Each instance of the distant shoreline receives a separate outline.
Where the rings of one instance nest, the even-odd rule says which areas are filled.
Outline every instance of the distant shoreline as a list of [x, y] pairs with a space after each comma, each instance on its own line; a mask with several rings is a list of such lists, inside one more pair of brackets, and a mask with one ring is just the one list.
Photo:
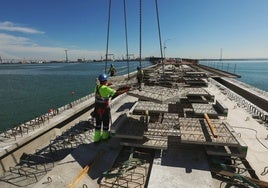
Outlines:
[[[69, 62], [63, 61], [41, 61], [37, 62], [35, 61], [15, 62], [4, 62], [0, 63], [0, 65], [3, 64], [43, 64], [58, 63], [99, 63], [97, 62], [101, 63], [105, 63], [106, 61], [97, 60], [93, 61], [67, 61]], [[119, 62], [125, 62], [128, 60], [116, 60], [114, 61], [107, 61], [108, 62], [106, 63]], [[137, 60], [129, 60], [129, 62], [137, 62]], [[144, 61], [149, 61], [147, 60], [141, 60]]]
[[[0, 65], [3, 64], [40, 64], [57, 63], [94, 63], [98, 62], [101, 63], [105, 62], [109, 63], [116, 62], [127, 62], [127, 61], [126, 59], [114, 59], [116, 60], [108, 59], [107, 61], [105, 60], [85, 60], [79, 59], [75, 61], [68, 61], [64, 60], [60, 61], [53, 60], [49, 61], [43, 60], [27, 60], [9, 59], [2, 59], [2, 62], [0, 59]], [[128, 62], [135, 62], [140, 61], [139, 59], [129, 59]], [[141, 61], [150, 61], [150, 58], [143, 58]]]
[[[15, 60], [9, 59], [11, 60], [6, 60], [6, 62], [0, 62], [0, 66], [2, 64], [40, 64], [59, 63], [94, 63], [98, 62], [102, 63], [107, 61], [104, 60], [84, 60], [80, 59], [76, 61], [54, 61], [56, 60], [50, 61], [41, 61], [23, 60], [24, 61], [17, 60], [17, 62], [11, 62]], [[224, 58], [221, 59], [217, 58], [202, 58], [200, 59], [193, 59], [191, 60], [204, 61], [268, 61], [268, 58]], [[124, 59], [122, 60], [113, 60], [109, 59], [107, 62], [109, 63], [114, 62], [125, 62], [128, 61]], [[139, 61], [139, 59], [130, 59], [129, 62], [135, 62]], [[140, 61], [151, 61], [147, 58], [143, 59]], [[161, 59], [160, 56], [159, 59]], [[173, 59], [175, 58], [170, 58]]]

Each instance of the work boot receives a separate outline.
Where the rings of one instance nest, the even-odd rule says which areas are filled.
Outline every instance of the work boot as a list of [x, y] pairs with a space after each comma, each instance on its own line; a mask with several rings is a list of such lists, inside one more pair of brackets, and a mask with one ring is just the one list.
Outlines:
[[101, 138], [101, 131], [99, 130], [95, 130], [94, 138], [94, 142], [99, 142]]
[[102, 136], [102, 140], [107, 140], [109, 137], [109, 131], [103, 131], [101, 138]]

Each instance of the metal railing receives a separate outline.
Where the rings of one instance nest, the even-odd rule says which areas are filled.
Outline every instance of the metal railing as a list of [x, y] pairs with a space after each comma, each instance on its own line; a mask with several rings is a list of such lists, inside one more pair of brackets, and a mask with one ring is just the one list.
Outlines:
[[51, 111], [47, 113], [35, 118], [31, 120], [14, 127], [4, 131], [0, 132], [0, 138], [1, 141], [5, 141], [12, 138], [16, 140], [18, 136], [23, 137], [24, 135], [28, 135], [31, 132], [38, 128], [41, 128], [42, 125], [45, 125], [46, 122], [49, 122], [49, 120], [65, 111], [70, 109], [77, 105], [82, 103], [88, 100], [93, 97], [94, 97], [94, 93], [93, 93], [86, 96], [72, 102], [56, 109], [54, 109]]

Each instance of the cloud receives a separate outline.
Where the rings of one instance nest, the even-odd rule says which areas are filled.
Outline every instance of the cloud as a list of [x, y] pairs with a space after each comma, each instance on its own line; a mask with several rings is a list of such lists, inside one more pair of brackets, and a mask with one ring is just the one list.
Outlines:
[[76, 47], [70, 47], [58, 45], [55, 45], [55, 40], [53, 46], [46, 46], [37, 42], [39, 41], [34, 42], [29, 38], [20, 35], [25, 34], [41, 34], [46, 33], [32, 28], [22, 27], [9, 21], [5, 21], [0, 23], [0, 31], [19, 32], [15, 35], [0, 32], [0, 56], [5, 59], [23, 59], [34, 60], [38, 59], [49, 60], [65, 60], [65, 50], [68, 50], [69, 60], [77, 60], [78, 58], [87, 59], [99, 58], [100, 54], [105, 53], [101, 51], [92, 51], [84, 49], [79, 49]]
[[17, 25], [13, 23], [8, 21], [3, 21], [5, 22], [0, 22], [0, 30], [6, 31], [19, 32], [23, 33], [36, 34], [42, 34], [45, 32], [37, 30], [32, 28], [17, 26]]
[[0, 33], [0, 46], [13, 45], [21, 45], [34, 44], [27, 38], [23, 37], [19, 37], [15, 36], [2, 33]]
[[2, 57], [2, 59], [16, 59], [39, 60], [39, 59], [46, 60], [65, 60], [65, 52], [66, 48], [68, 51], [69, 60], [76, 60], [79, 58], [91, 59], [96, 58], [100, 58], [99, 55], [105, 53], [102, 51], [92, 51], [84, 49], [80, 49], [68, 47], [58, 46], [57, 47], [53, 46], [44, 46], [37, 44], [33, 42], [28, 38], [11, 35], [2, 33], [0, 33], [0, 54]]

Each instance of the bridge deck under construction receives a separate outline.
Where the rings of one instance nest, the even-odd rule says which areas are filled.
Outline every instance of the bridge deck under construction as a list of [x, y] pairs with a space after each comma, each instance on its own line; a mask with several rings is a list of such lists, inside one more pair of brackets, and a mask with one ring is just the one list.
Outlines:
[[[219, 156], [223, 159], [233, 160], [231, 168], [238, 172], [243, 171], [243, 177], [252, 178], [259, 185], [267, 185], [268, 183], [259, 180], [268, 180], [265, 176], [267, 152], [259, 142], [265, 143], [267, 130], [254, 119], [243, 108], [238, 106], [237, 99], [229, 98], [229, 94], [235, 95], [227, 90], [218, 90], [219, 83], [214, 83], [206, 78], [206, 74], [201, 72], [195, 73], [190, 67], [182, 66], [166, 66], [166, 71], [164, 75], [160, 75], [157, 68], [145, 70], [144, 86], [140, 92], [134, 85], [130, 91], [115, 98], [111, 103], [111, 139], [97, 143], [93, 142], [95, 122], [93, 118], [89, 118], [89, 114], [93, 110], [94, 96], [92, 95], [81, 103], [68, 106], [66, 110], [61, 111], [60, 109], [44, 120], [35, 122], [39, 126], [22, 133], [23, 127], [15, 130], [9, 135], [2, 134], [3, 139], [2, 148], [6, 154], [2, 155], [1, 164], [5, 171], [0, 178], [0, 186], [15, 185], [21, 187], [65, 187], [75, 184], [81, 187], [157, 187], [162, 184], [168, 187], [195, 187], [201, 185], [205, 187], [220, 187], [222, 182], [212, 177], [212, 173], [227, 175], [231, 177], [233, 173], [213, 168], [212, 162]], [[113, 86], [117, 88], [133, 85], [135, 81], [125, 79]], [[247, 127], [255, 127], [258, 131], [258, 135], [253, 135]], [[8, 146], [15, 143], [19, 150], [12, 153], [14, 147]], [[244, 185], [244, 182], [239, 182], [227, 177], [227, 182], [231, 181]], [[219, 161], [226, 166], [230, 164], [225, 161]], [[38, 149], [35, 153], [31, 152], [33, 148]], [[246, 145], [242, 140], [246, 138]], [[243, 129], [235, 126], [244, 126]], [[38, 138], [31, 140], [34, 136]], [[16, 162], [18, 164], [10, 166]], [[32, 126], [27, 124], [28, 128]]]
[[[136, 97], [139, 99], [133, 106], [128, 114], [121, 116], [113, 125], [112, 130], [114, 136], [122, 139], [121, 144], [126, 146], [130, 146], [157, 149], [166, 149], [171, 145], [187, 144], [204, 145], [211, 149], [214, 146], [219, 148], [224, 147], [236, 148], [240, 152], [244, 146], [239, 143], [239, 138], [238, 140], [224, 119], [226, 115], [216, 105], [220, 105], [219, 101], [214, 102], [214, 96], [210, 94], [204, 89], [200, 87], [193, 88], [187, 87], [167, 88], [169, 87], [156, 86], [150, 87], [144, 86], [142, 91], [135, 90], [128, 92], [128, 95]], [[216, 136], [205, 117], [204, 119], [205, 113], [209, 118], [211, 123], [216, 131]], [[239, 155], [247, 155], [244, 153]], [[194, 95], [195, 100], [192, 99]]]

